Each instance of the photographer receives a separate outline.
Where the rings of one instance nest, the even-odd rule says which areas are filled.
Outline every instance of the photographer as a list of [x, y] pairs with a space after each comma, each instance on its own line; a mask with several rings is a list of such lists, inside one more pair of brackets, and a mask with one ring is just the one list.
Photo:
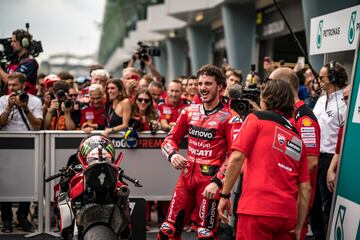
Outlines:
[[[136, 61], [140, 61], [140, 67], [142, 72], [144, 73], [145, 66], [149, 69], [151, 73], [156, 80], [157, 81], [161, 81], [164, 79], [163, 78], [153, 63], [152, 57], [155, 56], [160, 56], [160, 50], [154, 47], [152, 47], [145, 45], [141, 42], [137, 42], [139, 47], [133, 55], [127, 66], [129, 69], [129, 67], [133, 67], [136, 62]], [[125, 76], [123, 73], [123, 80]]]
[[29, 50], [31, 46], [32, 42], [32, 37], [27, 31], [23, 30], [17, 30], [13, 32], [11, 40], [11, 46], [14, 56], [15, 54], [14, 58], [7, 67], [6, 69], [0, 68], [0, 78], [3, 83], [8, 84], [8, 80], [9, 74], [14, 72], [18, 72], [22, 73], [26, 75], [26, 86], [25, 91], [33, 95], [36, 95], [36, 86], [37, 72], [39, 66], [37, 62], [30, 54]]
[[[42, 117], [41, 103], [40, 99], [30, 94], [24, 93], [26, 77], [23, 73], [14, 72], [8, 76], [8, 89], [9, 95], [3, 96], [0, 99], [0, 127], [2, 131], [24, 131], [37, 130], [41, 129]], [[27, 219], [28, 213], [29, 215], [30, 202], [20, 202], [17, 213], [18, 227], [21, 227], [25, 231], [32, 231], [32, 224]], [[2, 232], [8, 233], [12, 232], [12, 203], [10, 202], [2, 203], [1, 204], [1, 212], [3, 224]]]
[[80, 110], [74, 110], [74, 104], [70, 97], [68, 96], [69, 86], [66, 82], [62, 81], [56, 81], [53, 86], [53, 90], [54, 94], [50, 97], [54, 98], [52, 99], [44, 120], [44, 129], [49, 130], [75, 130], [77, 126], [78, 126], [80, 122], [81, 114]]

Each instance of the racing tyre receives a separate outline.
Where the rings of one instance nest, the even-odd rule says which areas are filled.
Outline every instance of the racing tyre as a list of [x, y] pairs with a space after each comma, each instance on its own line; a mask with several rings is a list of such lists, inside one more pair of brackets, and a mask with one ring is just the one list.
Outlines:
[[83, 240], [100, 240], [104, 239], [109, 240], [116, 240], [118, 239], [112, 229], [107, 226], [103, 225], [96, 225], [87, 230], [83, 238]]

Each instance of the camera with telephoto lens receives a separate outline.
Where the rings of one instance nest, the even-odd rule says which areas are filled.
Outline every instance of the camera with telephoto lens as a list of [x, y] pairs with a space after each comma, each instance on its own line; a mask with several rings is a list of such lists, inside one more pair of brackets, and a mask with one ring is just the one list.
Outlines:
[[140, 64], [141, 69], [144, 70], [145, 66], [145, 62], [149, 60], [150, 57], [159, 57], [161, 53], [159, 48], [151, 46], [146, 45], [139, 41], [137, 44], [139, 46], [136, 52], [139, 56]]
[[26, 92], [22, 91], [19, 91], [15, 93], [14, 96], [18, 96], [20, 101], [23, 103], [24, 103], [28, 102], [29, 98], [29, 96]]
[[249, 101], [250, 99], [258, 105], [260, 105], [260, 89], [256, 88], [247, 88], [243, 90], [240, 98], [236, 99], [232, 99], [230, 103], [230, 107], [240, 116], [245, 117], [251, 112], [253, 111], [252, 107]]
[[63, 89], [59, 89], [56, 93], [56, 97], [59, 103], [60, 108], [63, 101], [64, 103], [65, 108], [71, 108], [73, 105], [73, 103], [71, 99], [67, 99], [65, 92]]

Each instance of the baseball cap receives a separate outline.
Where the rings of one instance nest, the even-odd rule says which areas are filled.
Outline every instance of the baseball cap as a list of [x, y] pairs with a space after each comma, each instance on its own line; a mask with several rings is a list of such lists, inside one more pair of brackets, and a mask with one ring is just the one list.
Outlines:
[[51, 74], [47, 75], [44, 79], [44, 84], [46, 88], [54, 84], [55, 82], [60, 80], [60, 79], [57, 75], [53, 74]]
[[90, 78], [86, 76], [82, 76], [78, 77], [75, 81], [76, 83], [80, 83], [81, 84], [85, 82], [86, 81], [90, 81]]

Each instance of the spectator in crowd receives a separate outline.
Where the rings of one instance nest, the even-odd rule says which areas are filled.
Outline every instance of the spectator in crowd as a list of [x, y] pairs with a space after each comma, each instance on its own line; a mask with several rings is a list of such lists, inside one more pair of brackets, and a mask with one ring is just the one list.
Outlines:
[[296, 71], [295, 71], [297, 76], [299, 80], [299, 88], [298, 95], [299, 99], [304, 101], [309, 97], [307, 89], [305, 85], [305, 74], [306, 70], [307, 69], [303, 68]]
[[[219, 215], [223, 222], [228, 222], [227, 214], [230, 210], [230, 192], [237, 179], [244, 164], [244, 172], [242, 193], [238, 205], [238, 217], [236, 239], [295, 239], [300, 239], [301, 230], [307, 214], [311, 191], [309, 180], [309, 173], [305, 147], [295, 129], [288, 120], [293, 115], [294, 96], [288, 83], [282, 79], [286, 79], [286, 75], [280, 75], [278, 79], [267, 82], [261, 94], [261, 108], [265, 111], [260, 111], [249, 114], [246, 120], [241, 127], [240, 131], [231, 147], [233, 151], [228, 162], [225, 180], [218, 207]], [[269, 78], [275, 79], [272, 73]]]
[[[313, 111], [317, 118], [321, 129], [320, 150], [320, 154], [318, 171], [317, 186], [319, 190], [319, 194], [316, 194], [312, 211], [311, 222], [319, 222], [323, 221], [323, 225], [313, 229], [316, 239], [325, 239], [327, 231], [331, 208], [332, 194], [327, 187], [327, 173], [330, 163], [335, 151], [339, 129], [343, 123], [346, 110], [346, 106], [342, 97], [343, 95], [343, 89], [348, 79], [345, 69], [340, 63], [330, 62], [321, 68], [319, 76], [321, 88], [325, 91], [325, 94], [318, 99]], [[321, 207], [320, 209], [316, 207], [317, 200], [319, 202]], [[318, 215], [321, 210], [322, 214]]]
[[264, 79], [268, 78], [273, 70], [275, 69], [273, 61], [270, 57], [266, 56], [264, 57], [263, 66], [263, 79]]
[[127, 81], [127, 85], [125, 86], [126, 90], [127, 96], [131, 104], [134, 104], [135, 102], [135, 96], [139, 89], [140, 89], [139, 82], [138, 80], [132, 79]]
[[107, 82], [106, 87], [106, 99], [107, 101], [106, 106], [106, 110], [105, 129], [102, 134], [107, 136], [111, 133], [115, 133], [126, 129], [129, 125], [131, 114], [131, 104], [126, 94], [126, 90], [121, 80], [112, 79]]
[[76, 102], [78, 99], [78, 92], [76, 88], [72, 87], [70, 87], [69, 90], [69, 97], [74, 101], [72, 102]]
[[305, 75], [305, 82], [304, 84], [306, 87], [308, 94], [309, 98], [305, 99], [305, 103], [311, 108], [313, 109], [318, 98], [319, 97], [316, 91], [318, 90], [319, 86], [317, 81], [315, 78], [313, 73], [311, 69], [307, 69], [304, 75]]
[[75, 81], [77, 86], [78, 92], [78, 98], [81, 103], [87, 103], [90, 101], [89, 96], [89, 87], [91, 84], [91, 79], [85, 76], [79, 76]]
[[44, 130], [75, 130], [78, 126], [80, 122], [81, 114], [80, 110], [74, 110], [72, 101], [69, 95], [69, 85], [64, 81], [61, 80], [54, 83], [53, 88], [53, 93], [51, 96], [52, 100], [45, 116], [44, 123]]
[[223, 95], [227, 97], [229, 97], [228, 94], [228, 87], [229, 87], [235, 84], [241, 84], [242, 80], [242, 72], [239, 70], [232, 70], [231, 72], [226, 79], [226, 87]]
[[139, 87], [142, 88], [148, 89], [149, 85], [153, 80], [154, 82], [154, 78], [151, 75], [147, 74], [145, 75], [144, 75], [141, 79], [139, 83]]
[[168, 92], [167, 97], [165, 100], [164, 104], [159, 105], [160, 117], [160, 121], [162, 130], [166, 131], [170, 131], [172, 127], [176, 124], [176, 121], [182, 110], [189, 105], [186, 101], [185, 103], [181, 98], [182, 90], [182, 83], [178, 80], [174, 80], [168, 84]]
[[[343, 135], [344, 123], [340, 128], [339, 130], [336, 147], [334, 156], [333, 157], [330, 164], [329, 168], [327, 172], [327, 186], [330, 192], [333, 192], [335, 187], [336, 173], [338, 169], [340, 157], [340, 151], [342, 143], [342, 137]], [[345, 103], [348, 107], [349, 98], [349, 96], [351, 89], [351, 85], [347, 85], [344, 89], [343, 94], [343, 98], [345, 102]]]
[[125, 86], [127, 85], [127, 81], [134, 79], [134, 80], [139, 81], [140, 81], [141, 77], [141, 75], [138, 70], [130, 66], [124, 69], [123, 68], [122, 75], [122, 80]]
[[[301, 82], [298, 78], [300, 70], [296, 73], [289, 68], [276, 69], [272, 74], [272, 77], [279, 79], [283, 76], [287, 76], [285, 78], [289, 83], [293, 92], [294, 96], [295, 104], [295, 108], [291, 122], [294, 126], [300, 135], [302, 140], [305, 145], [309, 168], [310, 179], [311, 189], [312, 187], [311, 199], [309, 207], [309, 211], [311, 209], [314, 197], [315, 197], [316, 183], [317, 174], [318, 166], [318, 162], [320, 151], [320, 127], [316, 117], [310, 108], [300, 99], [298, 95], [299, 89], [299, 82]], [[308, 229], [307, 228], [308, 223], [309, 222], [305, 221], [300, 239], [304, 240]]]
[[40, 98], [43, 102], [43, 100], [45, 93], [45, 87], [44, 80], [46, 76], [44, 73], [40, 73], [37, 78], [36, 89], [37, 91], [36, 96]]
[[183, 99], [187, 99], [188, 97], [187, 86], [188, 82], [188, 78], [185, 76], [182, 76], [178, 77], [178, 80], [181, 81], [182, 85], [182, 94], [181, 98]]
[[96, 130], [104, 130], [105, 128], [105, 119], [106, 115], [105, 108], [105, 101], [104, 97], [105, 95], [103, 87], [99, 84], [92, 84], [89, 88], [90, 102], [88, 106], [81, 110], [81, 118], [80, 122], [81, 128], [85, 133], [91, 133], [91, 131]]
[[[229, 109], [220, 102], [220, 91], [223, 87], [226, 78], [220, 69], [212, 65], [205, 65], [198, 72], [200, 94], [202, 95], [203, 104], [192, 105], [182, 111], [174, 127], [164, 141], [162, 145], [162, 149], [163, 153], [175, 169], [181, 170], [180, 176], [175, 188], [166, 219], [160, 228], [158, 239], [181, 239], [181, 234], [184, 222], [189, 218], [194, 209], [197, 210], [196, 224], [199, 226], [197, 233], [197, 239], [217, 239], [217, 231], [218, 221], [216, 213], [216, 209], [218, 198], [218, 191], [222, 185], [222, 181], [226, 164], [225, 161], [228, 150], [233, 138], [233, 126], [231, 121], [232, 117]], [[188, 135], [188, 153], [186, 158], [178, 154], [178, 147], [184, 135]], [[174, 82], [170, 83], [169, 89], [173, 88], [172, 84], [177, 84], [176, 88], [181, 94], [181, 81]]]
[[161, 82], [157, 81], [154, 81], [149, 84], [149, 88], [148, 88], [151, 95], [154, 103], [154, 107], [157, 109], [159, 104], [163, 104], [164, 103], [164, 99], [161, 97], [164, 90], [163, 85]]
[[58, 75], [59, 78], [67, 83], [68, 83], [69, 87], [72, 88], [74, 87], [74, 76], [68, 72], [60, 72]]
[[54, 83], [60, 80], [60, 79], [57, 75], [53, 74], [48, 74], [50, 75], [47, 75], [44, 79], [45, 92], [48, 92], [52, 94], [53, 92], [52, 88], [53, 88]]
[[[9, 95], [3, 96], [0, 99], [0, 125], [1, 131], [24, 131], [39, 130], [41, 127], [43, 116], [41, 108], [41, 102], [39, 98], [30, 94], [25, 94], [24, 92], [26, 85], [26, 75], [18, 72], [10, 73], [7, 78], [8, 91]], [[18, 227], [21, 227], [26, 232], [32, 231], [32, 225], [27, 219], [30, 207], [30, 202], [20, 202], [17, 213]], [[8, 233], [12, 232], [12, 220], [13, 216], [12, 211], [12, 202], [1, 202], [1, 213], [3, 224], [2, 232]]]
[[26, 84], [25, 91], [33, 95], [36, 95], [36, 84], [38, 67], [39, 67], [37, 62], [30, 54], [29, 49], [31, 45], [32, 35], [27, 31], [18, 29], [13, 32], [11, 40], [11, 45], [13, 52], [16, 56], [14, 60], [10, 63], [6, 70], [0, 67], [0, 80], [6, 84], [7, 84], [9, 74], [14, 72], [18, 72], [22, 73], [26, 75]]
[[199, 95], [198, 80], [196, 76], [189, 76], [187, 80], [187, 86], [186, 90], [188, 94], [187, 95], [187, 100], [194, 103], [201, 103], [201, 101]]
[[[152, 57], [147, 54], [146, 53], [146, 57], [144, 57], [141, 59], [145, 65], [150, 71], [151, 74], [155, 79], [157, 81], [163, 82], [163, 78], [153, 63]], [[130, 60], [126, 69], [133, 69], [135, 62], [140, 60], [140, 56], [138, 52], [136, 51], [133, 55], [131, 60]], [[128, 76], [124, 75], [124, 70], [123, 73], [122, 80], [125, 80], [129, 79], [130, 76]], [[136, 70], [136, 71], [139, 76], [136, 80], [140, 80], [141, 79], [141, 75], [140, 71]], [[134, 74], [135, 72], [131, 73]]]
[[89, 76], [91, 76], [91, 75], [94, 70], [103, 69], [104, 69], [103, 65], [99, 64], [94, 64], [90, 66], [89, 72]]
[[102, 85], [104, 89], [106, 86], [107, 81], [110, 79], [110, 75], [109, 74], [106, 70], [102, 69], [96, 69], [98, 70], [93, 70], [91, 74], [91, 84], [95, 84], [96, 83]]
[[132, 119], [134, 119], [140, 122], [140, 126], [138, 130], [141, 131], [155, 131], [161, 128], [160, 127], [159, 117], [155, 108], [154, 107], [152, 98], [150, 93], [149, 90], [145, 89], [140, 89], [137, 93], [135, 97], [136, 101], [135, 100], [136, 104], [132, 106], [134, 106], [132, 113]]

